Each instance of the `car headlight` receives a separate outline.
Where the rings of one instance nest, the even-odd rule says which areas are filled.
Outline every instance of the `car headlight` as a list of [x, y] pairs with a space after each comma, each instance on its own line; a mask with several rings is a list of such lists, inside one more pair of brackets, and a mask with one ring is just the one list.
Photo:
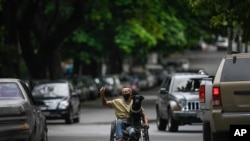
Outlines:
[[65, 109], [69, 106], [69, 102], [67, 101], [61, 101], [58, 107], [60, 109]]
[[92, 86], [91, 86], [88, 88], [92, 91], [94, 91], [94, 87]]
[[180, 99], [179, 101], [179, 105], [182, 107], [184, 107], [186, 104], [186, 100], [184, 99]]

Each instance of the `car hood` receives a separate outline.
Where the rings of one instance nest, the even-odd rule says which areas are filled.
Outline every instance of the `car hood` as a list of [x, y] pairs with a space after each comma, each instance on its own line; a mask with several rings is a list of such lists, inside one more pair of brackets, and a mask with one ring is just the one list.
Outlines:
[[0, 101], [0, 117], [3, 116], [19, 115], [24, 113], [28, 109], [29, 103], [27, 101], [23, 100], [3, 100], [5, 101]]
[[178, 99], [184, 99], [188, 101], [195, 101], [199, 100], [199, 93], [197, 92], [175, 92], [177, 93], [173, 93], [173, 97], [174, 96]]

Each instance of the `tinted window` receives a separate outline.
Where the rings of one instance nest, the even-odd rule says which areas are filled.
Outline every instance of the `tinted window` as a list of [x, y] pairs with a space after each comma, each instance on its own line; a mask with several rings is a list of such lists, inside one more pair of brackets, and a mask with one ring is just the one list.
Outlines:
[[245, 58], [240, 58], [242, 59], [236, 59], [234, 64], [233, 59], [227, 59], [224, 64], [221, 76], [221, 82], [239, 81], [250, 81], [250, 60]]

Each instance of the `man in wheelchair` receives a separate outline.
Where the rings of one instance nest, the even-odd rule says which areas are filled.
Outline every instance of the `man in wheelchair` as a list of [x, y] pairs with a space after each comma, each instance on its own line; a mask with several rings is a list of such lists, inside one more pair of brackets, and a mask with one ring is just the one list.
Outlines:
[[[107, 100], [105, 97], [105, 87], [102, 87], [100, 90], [100, 94], [102, 101], [103, 105], [112, 108], [114, 108], [116, 117], [115, 127], [116, 141], [123, 141], [124, 137], [124, 129], [129, 136], [129, 140], [131, 141], [135, 141], [137, 140], [137, 136], [136, 127], [134, 126], [132, 126], [133, 121], [130, 118], [131, 114], [131, 110], [133, 102], [132, 95], [132, 89], [129, 87], [124, 87], [122, 90], [122, 94], [123, 98], [118, 98], [111, 100]], [[143, 108], [140, 105], [140, 116], [142, 116], [144, 127], [148, 129], [149, 128], [148, 119], [144, 112]]]

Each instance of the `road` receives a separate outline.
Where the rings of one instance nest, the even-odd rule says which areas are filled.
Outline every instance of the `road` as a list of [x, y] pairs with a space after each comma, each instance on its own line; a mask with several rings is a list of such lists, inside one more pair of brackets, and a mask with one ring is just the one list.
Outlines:
[[[101, 105], [100, 99], [97, 100], [85, 102], [82, 104], [81, 115], [80, 123], [69, 125], [64, 124], [63, 120], [54, 121], [56, 120], [48, 121], [49, 134], [48, 132], [49, 137], [49, 141], [84, 141], [105, 141], [109, 140], [111, 122], [114, 120], [114, 113], [113, 109], [108, 108]], [[150, 124], [149, 132], [151, 141], [159, 141], [163, 140], [180, 141], [184, 140], [187, 141], [198, 141], [202, 140], [201, 132], [202, 134], [202, 128], [200, 124], [194, 125], [181, 126], [179, 132], [175, 133], [170, 133], [166, 131], [158, 131], [156, 125], [155, 121], [156, 121], [155, 109], [154, 109], [156, 97], [155, 94], [159, 88], [154, 88], [154, 89], [140, 93], [145, 96], [145, 100], [143, 102], [143, 106], [145, 111], [149, 118]]]
[[[93, 101], [83, 102], [81, 112], [81, 116], [80, 123], [69, 125], [64, 124], [64, 121], [61, 120], [57, 121], [48, 121], [48, 125], [49, 131], [48, 135], [49, 137], [49, 141], [108, 141], [109, 139], [111, 122], [115, 119], [113, 109], [108, 108], [101, 105], [100, 99], [98, 99]], [[158, 131], [155, 123], [156, 119], [156, 115], [154, 107], [155, 105], [156, 95], [158, 88], [139, 93], [145, 96], [143, 104], [145, 111], [149, 118], [150, 124], [149, 133], [151, 141], [161, 141], [165, 140], [172, 141], [202, 141], [202, 127], [200, 124], [192, 125], [180, 126], [179, 132], [174, 133], [170, 133], [166, 131]], [[211, 75], [214, 75], [221, 59], [227, 52], [206, 51], [208, 52], [187, 52], [178, 57], [189, 58], [191, 68], [202, 68]]]

